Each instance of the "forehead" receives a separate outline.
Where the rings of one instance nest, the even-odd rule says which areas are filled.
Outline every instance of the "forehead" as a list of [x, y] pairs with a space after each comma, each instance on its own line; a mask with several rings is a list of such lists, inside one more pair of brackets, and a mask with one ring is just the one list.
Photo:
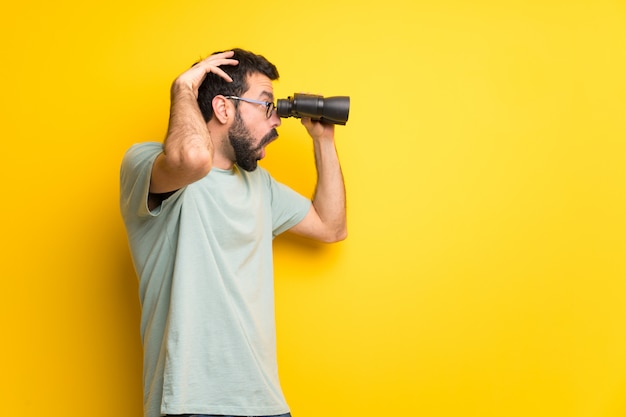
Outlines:
[[272, 80], [268, 77], [260, 73], [254, 73], [249, 75], [247, 79], [248, 89], [246, 95], [257, 98], [266, 95], [273, 99], [273, 85]]

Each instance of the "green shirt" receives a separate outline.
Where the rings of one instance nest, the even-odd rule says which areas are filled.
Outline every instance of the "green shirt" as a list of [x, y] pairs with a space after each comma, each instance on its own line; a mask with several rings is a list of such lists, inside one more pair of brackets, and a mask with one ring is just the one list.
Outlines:
[[277, 415], [289, 412], [281, 390], [277, 371], [273, 284], [272, 238], [299, 223], [310, 209], [310, 201], [284, 185], [277, 182], [261, 166], [252, 172], [243, 171], [236, 166], [231, 170], [212, 169], [206, 177], [175, 192], [153, 211], [148, 210], [147, 203], [152, 165], [163, 146], [158, 143], [142, 143], [129, 148], [122, 163], [120, 205], [139, 282], [140, 299], [142, 308], [141, 331], [144, 348], [144, 417], [156, 417], [163, 414]]

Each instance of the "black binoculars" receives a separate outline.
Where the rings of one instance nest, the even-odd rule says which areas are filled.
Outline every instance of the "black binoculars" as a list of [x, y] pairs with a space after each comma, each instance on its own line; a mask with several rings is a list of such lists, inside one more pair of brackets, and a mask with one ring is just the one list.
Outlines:
[[350, 98], [346, 96], [326, 97], [316, 95], [299, 93], [295, 93], [293, 97], [289, 97], [286, 99], [278, 99], [276, 109], [277, 115], [282, 118], [293, 117], [298, 118], [309, 117], [313, 120], [333, 124], [345, 125], [348, 119], [350, 103]]

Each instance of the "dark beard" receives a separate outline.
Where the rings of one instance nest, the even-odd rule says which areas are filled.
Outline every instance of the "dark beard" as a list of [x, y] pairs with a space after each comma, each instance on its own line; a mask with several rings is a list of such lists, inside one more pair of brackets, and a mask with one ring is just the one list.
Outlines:
[[253, 140], [248, 129], [245, 126], [237, 110], [233, 126], [230, 129], [228, 134], [230, 143], [233, 148], [235, 156], [235, 161], [238, 166], [247, 171], [254, 171], [257, 167], [259, 158], [259, 151], [268, 143], [278, 136], [276, 129], [273, 129], [264, 136], [258, 146], [254, 148], [252, 147]]

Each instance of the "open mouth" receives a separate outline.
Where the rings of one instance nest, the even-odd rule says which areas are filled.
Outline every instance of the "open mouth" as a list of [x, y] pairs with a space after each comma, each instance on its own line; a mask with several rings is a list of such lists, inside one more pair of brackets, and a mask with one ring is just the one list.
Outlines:
[[277, 129], [274, 129], [268, 133], [263, 139], [261, 143], [260, 147], [263, 148], [278, 138], [278, 134], [276, 130]]
[[274, 129], [268, 133], [261, 141], [260, 145], [258, 146], [257, 150], [261, 151], [264, 157], [265, 151], [265, 147], [278, 138], [278, 134], [276, 130], [277, 129]]

